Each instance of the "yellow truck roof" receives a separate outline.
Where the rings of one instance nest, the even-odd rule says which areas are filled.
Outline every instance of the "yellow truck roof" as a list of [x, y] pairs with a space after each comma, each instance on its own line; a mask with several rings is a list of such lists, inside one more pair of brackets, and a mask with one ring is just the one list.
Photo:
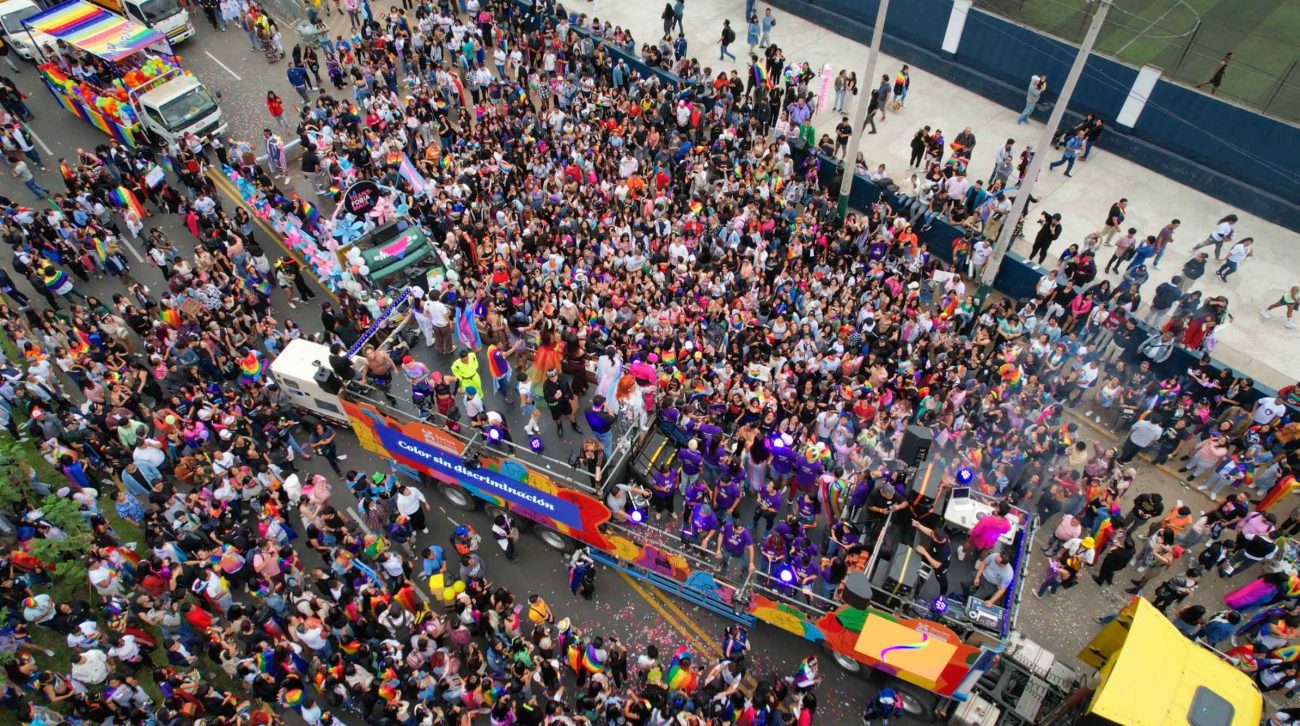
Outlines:
[[1099, 668], [1100, 683], [1093, 695], [1088, 713], [1117, 724], [1134, 726], [1258, 726], [1263, 708], [1262, 696], [1249, 676], [1222, 660], [1214, 653], [1183, 636], [1166, 617], [1143, 598], [1135, 598], [1079, 655], [1080, 659]]

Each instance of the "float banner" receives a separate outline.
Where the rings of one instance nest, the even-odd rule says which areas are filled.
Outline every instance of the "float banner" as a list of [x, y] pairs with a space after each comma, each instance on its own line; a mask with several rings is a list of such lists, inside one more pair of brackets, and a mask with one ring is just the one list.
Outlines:
[[374, 429], [385, 449], [404, 458], [414, 465], [439, 478], [450, 479], [557, 521], [576, 530], [581, 530], [583, 525], [578, 507], [571, 502], [565, 501], [522, 482], [507, 478], [487, 468], [470, 469], [460, 457], [421, 441], [403, 435], [375, 421]]

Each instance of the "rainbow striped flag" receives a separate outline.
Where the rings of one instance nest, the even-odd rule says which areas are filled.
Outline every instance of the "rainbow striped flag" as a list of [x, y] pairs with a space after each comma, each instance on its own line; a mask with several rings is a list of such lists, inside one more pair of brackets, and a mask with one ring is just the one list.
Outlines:
[[764, 64], [760, 63], [757, 63], [753, 65], [755, 83], [763, 85], [770, 89], [772, 88], [772, 83]]
[[670, 691], [681, 690], [689, 694], [695, 690], [698, 679], [697, 675], [691, 670], [689, 662], [693, 656], [686, 646], [681, 646], [677, 650], [671, 660], [670, 665], [665, 677], [665, 683]]
[[109, 194], [115, 206], [121, 209], [129, 209], [142, 218], [147, 215], [145, 211], [135, 194], [129, 189], [120, 185]]

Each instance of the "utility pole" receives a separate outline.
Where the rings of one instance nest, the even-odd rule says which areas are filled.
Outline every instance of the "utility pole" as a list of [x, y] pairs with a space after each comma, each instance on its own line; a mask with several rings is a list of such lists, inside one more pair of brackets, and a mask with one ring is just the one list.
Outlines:
[[837, 207], [837, 216], [841, 221], [846, 217], [850, 193], [855, 176], [856, 156], [863, 135], [871, 100], [878, 85], [875, 77], [878, 58], [883, 36], [883, 31], [890, 0], [880, 0], [873, 30], [872, 40], [869, 50], [867, 67], [865, 75], [859, 86], [859, 99], [853, 131], [845, 157]]
[[1097, 6], [1090, 25], [1041, 136], [1023, 182], [1016, 193], [1011, 210], [1000, 231], [992, 256], [981, 275], [979, 295], [982, 300], [991, 286], [1010, 247], [1018, 224], [1024, 215], [1039, 174], [1047, 159], [1052, 139], [1060, 125], [1074, 90], [1086, 64], [1113, 0], [1088, 0]]

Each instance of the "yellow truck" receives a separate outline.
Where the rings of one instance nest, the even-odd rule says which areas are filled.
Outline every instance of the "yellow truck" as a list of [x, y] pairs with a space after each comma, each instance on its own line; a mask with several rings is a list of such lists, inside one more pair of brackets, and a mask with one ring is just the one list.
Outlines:
[[1135, 598], [1093, 638], [1077, 657], [1098, 672], [1080, 684], [1061, 710], [1060, 718], [1046, 723], [1091, 725], [1156, 726], [1258, 726], [1263, 710], [1263, 697], [1250, 677], [1220, 658], [1216, 653], [1184, 637], [1155, 607], [1142, 598]]

